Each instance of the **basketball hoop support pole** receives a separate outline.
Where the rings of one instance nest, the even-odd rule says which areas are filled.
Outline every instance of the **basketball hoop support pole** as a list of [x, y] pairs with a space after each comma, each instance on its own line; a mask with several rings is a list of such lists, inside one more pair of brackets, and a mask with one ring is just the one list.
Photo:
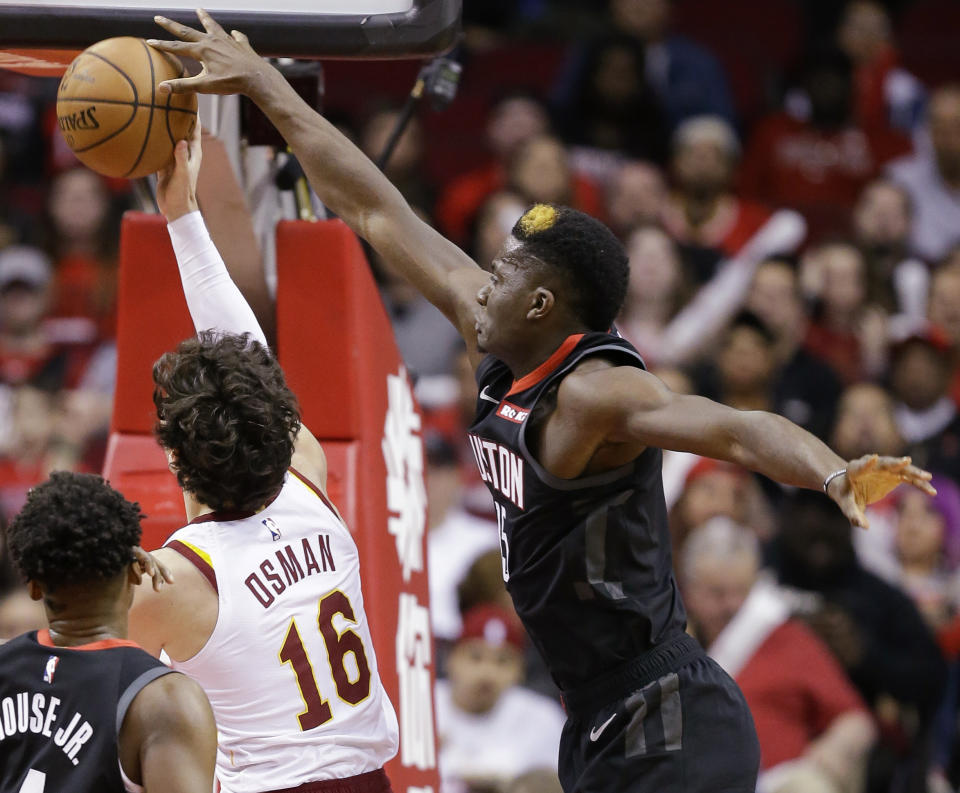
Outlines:
[[420, 70], [413, 87], [408, 95], [397, 121], [383, 150], [377, 159], [376, 164], [381, 171], [385, 170], [399, 140], [410, 121], [416, 108], [425, 96], [429, 96], [434, 110], [440, 111], [446, 108], [455, 98], [462, 70], [461, 64], [451, 58], [439, 57], [425, 64]]
[[423, 97], [425, 85], [424, 69], [421, 70], [411, 91], [408, 95], [392, 132], [376, 162], [377, 167], [382, 171], [386, 171], [386, 166], [395, 149], [398, 142], [410, 121], [417, 106]]

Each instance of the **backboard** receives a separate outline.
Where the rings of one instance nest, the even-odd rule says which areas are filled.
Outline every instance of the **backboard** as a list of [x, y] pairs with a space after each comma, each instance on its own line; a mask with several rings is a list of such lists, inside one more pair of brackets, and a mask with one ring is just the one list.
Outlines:
[[454, 45], [458, 33], [462, 0], [241, 0], [52, 0], [0, 0], [0, 51], [0, 66], [50, 74], [57, 73], [56, 64], [68, 63], [76, 53], [99, 40], [114, 36], [163, 38], [168, 35], [152, 21], [156, 13], [196, 26], [195, 7], [202, 4], [226, 30], [237, 29], [245, 33], [261, 55], [309, 58], [396, 58], [425, 57], [446, 51]]

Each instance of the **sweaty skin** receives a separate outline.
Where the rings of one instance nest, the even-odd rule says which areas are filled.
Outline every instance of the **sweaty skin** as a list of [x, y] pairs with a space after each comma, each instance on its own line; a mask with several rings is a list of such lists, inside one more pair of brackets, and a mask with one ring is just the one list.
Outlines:
[[[450, 319], [463, 335], [475, 366], [486, 351], [505, 361], [517, 379], [530, 372], [549, 357], [570, 334], [587, 331], [574, 314], [572, 300], [557, 274], [522, 252], [515, 239], [509, 242], [487, 275], [464, 252], [417, 217], [396, 188], [363, 153], [303, 101], [276, 70], [256, 54], [245, 35], [235, 30], [228, 34], [204, 11], [197, 11], [203, 32], [158, 16], [156, 22], [180, 41], [149, 41], [157, 49], [198, 59], [203, 67], [199, 75], [162, 82], [160, 92], [243, 93], [256, 103], [289, 143], [320, 199]], [[760, 411], [738, 411], [697, 396], [675, 394], [653, 375], [641, 370], [586, 361], [560, 383], [553, 412], [543, 418], [535, 447], [536, 457], [548, 471], [565, 479], [604, 470], [630, 459], [649, 445], [727, 460], [791, 485], [819, 490], [828, 474], [846, 467], [846, 475], [833, 478], [827, 492], [854, 525], [867, 526], [864, 508], [904, 481], [932, 495], [930, 474], [913, 466], [909, 458], [868, 456], [846, 462], [813, 436], [780, 416]]]

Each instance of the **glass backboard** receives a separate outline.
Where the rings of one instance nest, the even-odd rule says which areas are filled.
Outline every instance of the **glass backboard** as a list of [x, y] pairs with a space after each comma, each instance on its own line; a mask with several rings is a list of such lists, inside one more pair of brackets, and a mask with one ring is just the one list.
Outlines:
[[[253, 46], [263, 55], [299, 57], [378, 58], [422, 57], [437, 54], [453, 47], [459, 30], [461, 0], [268, 0], [207, 0], [201, 4], [227, 29], [239, 29], [248, 35]], [[196, 26], [195, 8], [202, 0], [40, 0], [0, 0], [0, 49], [20, 52], [19, 59], [28, 58], [31, 50], [76, 52], [99, 40], [114, 36], [163, 37], [167, 34], [151, 21], [157, 13]], [[12, 58], [0, 58], [0, 67], [8, 65]]]

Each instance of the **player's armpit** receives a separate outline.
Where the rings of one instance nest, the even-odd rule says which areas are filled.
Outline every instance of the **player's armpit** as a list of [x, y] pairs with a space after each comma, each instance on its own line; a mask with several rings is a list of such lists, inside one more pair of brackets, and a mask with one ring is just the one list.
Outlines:
[[130, 780], [143, 785], [146, 793], [209, 793], [213, 786], [217, 742], [215, 721], [207, 698], [198, 684], [185, 675], [175, 673], [165, 675], [144, 687], [133, 700], [124, 719], [119, 736], [121, 764]]

